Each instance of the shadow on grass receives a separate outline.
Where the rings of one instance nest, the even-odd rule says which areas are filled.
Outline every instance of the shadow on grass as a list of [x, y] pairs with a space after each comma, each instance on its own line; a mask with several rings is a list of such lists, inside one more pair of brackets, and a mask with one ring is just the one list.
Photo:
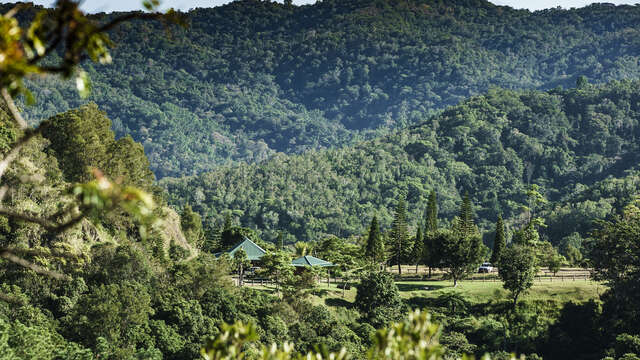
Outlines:
[[339, 307], [350, 308], [354, 305], [352, 303], [344, 299], [338, 298], [326, 298], [325, 301], [325, 305], [335, 307]]
[[410, 308], [415, 309], [434, 308], [439, 306], [437, 298], [430, 298], [426, 297], [416, 296], [408, 299], [406, 301]]
[[439, 285], [441, 284], [436, 285], [412, 284], [408, 284], [398, 283], [400, 284], [396, 284], [399, 290], [404, 292], [409, 291], [432, 291], [439, 290], [444, 288], [451, 287], [451, 285]]
[[[332, 289], [322, 288], [315, 288], [312, 290], [312, 294], [317, 296], [320, 297], [324, 297], [328, 295]], [[333, 289], [334, 292], [336, 290], [334, 289]]]

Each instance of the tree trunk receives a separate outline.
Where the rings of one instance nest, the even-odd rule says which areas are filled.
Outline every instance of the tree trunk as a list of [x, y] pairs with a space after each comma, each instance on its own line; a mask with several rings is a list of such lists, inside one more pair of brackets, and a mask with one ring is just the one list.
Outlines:
[[417, 275], [418, 271], [419, 264], [416, 264], [416, 270], [415, 271]]
[[428, 268], [428, 277], [431, 278], [432, 276], [432, 269], [430, 265]]
[[402, 274], [401, 269], [401, 265], [399, 260], [398, 259], [398, 263], [397, 263], [399, 275], [400, 275]]
[[517, 298], [518, 300], [519, 293], [515, 293], [514, 295], [513, 306], [513, 310], [515, 311], [517, 303]]
[[454, 284], [454, 288], [457, 287], [457, 277], [453, 277]]

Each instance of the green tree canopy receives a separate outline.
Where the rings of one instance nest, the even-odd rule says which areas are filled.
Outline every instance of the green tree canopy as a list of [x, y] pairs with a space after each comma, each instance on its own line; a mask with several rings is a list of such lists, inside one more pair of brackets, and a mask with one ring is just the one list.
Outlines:
[[380, 327], [388, 324], [402, 317], [405, 307], [393, 278], [390, 274], [385, 271], [372, 271], [364, 274], [357, 286], [357, 290], [355, 303], [365, 319], [375, 327]]
[[503, 287], [510, 291], [513, 304], [514, 309], [519, 296], [527, 292], [533, 285], [534, 279], [538, 270], [532, 247], [515, 244], [503, 250], [499, 270], [499, 275], [503, 282]]

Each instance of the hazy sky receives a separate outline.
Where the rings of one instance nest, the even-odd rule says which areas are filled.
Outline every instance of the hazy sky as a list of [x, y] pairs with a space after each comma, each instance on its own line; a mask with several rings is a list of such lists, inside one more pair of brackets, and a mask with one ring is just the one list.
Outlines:
[[[527, 8], [531, 10], [536, 10], [553, 7], [561, 6], [565, 8], [578, 7], [585, 6], [595, 1], [583, 0], [490, 0], [491, 2], [501, 5], [508, 5], [517, 8]], [[84, 0], [84, 6], [85, 10], [92, 12], [141, 9], [142, 0]], [[167, 7], [179, 8], [185, 10], [196, 7], [211, 7], [223, 4], [229, 2], [229, 0], [165, 0], [161, 2]], [[602, 2], [608, 2], [618, 4], [631, 4], [640, 3], [640, 0], [611, 0], [607, 1], [603, 0]], [[35, 3], [45, 5], [50, 5], [55, 1], [51, 0], [30, 0]], [[316, 0], [294, 0], [294, 4], [305, 4], [314, 3]], [[1, 0], [0, 2], [9, 2]]]

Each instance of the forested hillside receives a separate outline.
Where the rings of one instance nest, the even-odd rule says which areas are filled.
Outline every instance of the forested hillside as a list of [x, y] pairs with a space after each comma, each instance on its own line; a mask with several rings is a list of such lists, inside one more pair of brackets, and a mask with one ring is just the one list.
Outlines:
[[582, 74], [593, 84], [639, 76], [640, 7], [601, 4], [573, 10], [552, 9], [534, 13], [497, 6], [482, 0], [437, 1], [433, 0], [325, 0], [309, 6], [289, 6], [273, 2], [246, 0], [211, 9], [198, 9], [187, 13], [188, 29], [172, 26], [165, 30], [160, 23], [135, 21], [112, 30], [111, 37], [116, 45], [111, 66], [85, 64], [94, 89], [87, 101], [79, 98], [71, 85], [52, 78], [36, 80], [29, 84], [39, 103], [27, 109], [33, 122], [92, 100], [109, 115], [118, 138], [127, 134], [142, 143], [157, 177], [199, 174], [229, 160], [262, 161], [277, 152], [298, 153], [305, 150], [339, 146], [396, 128], [419, 123], [435, 113], [470, 96], [486, 92], [490, 87], [540, 89], [571, 87]]
[[340, 149], [320, 151], [291, 156], [279, 155], [261, 164], [226, 166], [198, 176], [176, 179], [166, 178], [161, 181], [172, 204], [179, 206], [189, 204], [204, 216], [206, 223], [221, 223], [225, 211], [232, 210], [242, 225], [258, 229], [266, 240], [273, 240], [282, 229], [288, 241], [319, 239], [325, 233], [344, 237], [360, 234], [374, 215], [378, 216], [383, 227], [390, 227], [395, 203], [406, 195], [410, 220], [415, 225], [422, 220], [430, 190], [436, 189], [441, 214], [450, 220], [457, 213], [462, 196], [467, 190], [476, 206], [475, 211], [482, 229], [491, 230], [500, 213], [510, 226], [522, 224], [522, 206], [531, 206], [527, 201], [528, 184], [537, 184], [550, 202], [534, 210], [544, 215], [549, 226], [540, 230], [556, 247], [580, 246], [581, 240], [592, 228], [593, 219], [605, 218], [628, 203], [637, 192], [640, 182], [638, 175], [638, 137], [640, 133], [640, 81], [612, 82], [598, 87], [579, 80], [579, 88], [567, 90], [535, 91], [490, 90], [486, 95], [473, 97], [416, 126], [373, 140]]

